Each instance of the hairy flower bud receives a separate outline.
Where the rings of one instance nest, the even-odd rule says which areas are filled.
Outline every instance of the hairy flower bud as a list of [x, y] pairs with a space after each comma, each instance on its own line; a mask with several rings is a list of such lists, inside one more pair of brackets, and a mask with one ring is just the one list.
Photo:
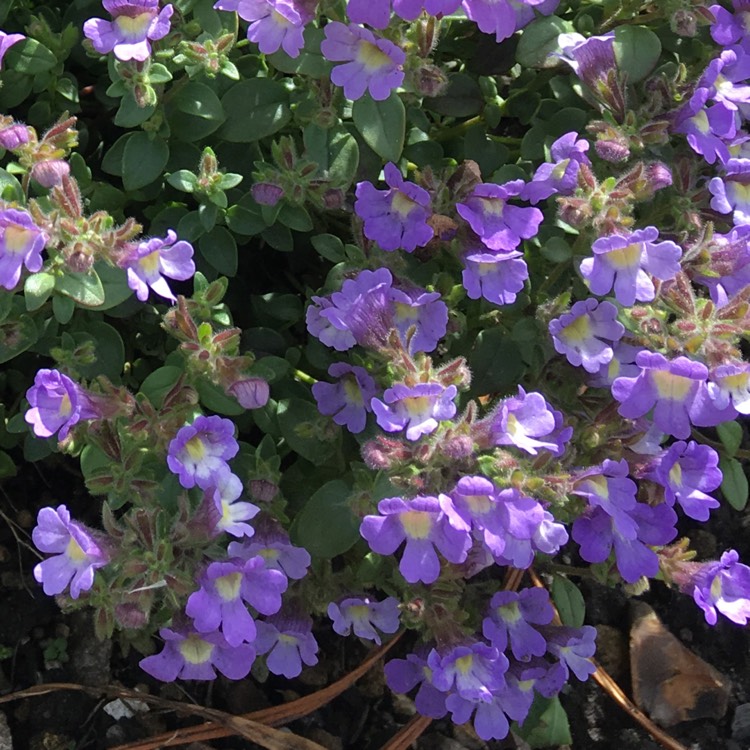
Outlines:
[[56, 159], [39, 162], [34, 165], [31, 170], [31, 177], [44, 187], [49, 188], [62, 184], [63, 178], [70, 174], [70, 168], [66, 161]]
[[284, 190], [280, 186], [270, 183], [262, 182], [251, 185], [251, 193], [254, 200], [260, 205], [275, 206], [284, 196]]

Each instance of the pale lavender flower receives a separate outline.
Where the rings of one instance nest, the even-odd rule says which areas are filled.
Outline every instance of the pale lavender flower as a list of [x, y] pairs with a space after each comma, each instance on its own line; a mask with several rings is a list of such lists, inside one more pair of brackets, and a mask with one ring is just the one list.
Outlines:
[[14, 123], [0, 130], [0, 146], [8, 150], [13, 150], [29, 142], [29, 130], [27, 126], [19, 123]]
[[461, 0], [393, 0], [393, 8], [395, 13], [401, 18], [408, 21], [412, 21], [416, 19], [423, 10], [429, 15], [434, 16], [444, 16], [453, 14], [461, 4]]
[[465, 201], [456, 204], [456, 210], [462, 218], [466, 220], [485, 246], [491, 250], [500, 251], [516, 250], [522, 239], [528, 239], [536, 235], [543, 216], [539, 209], [531, 207], [520, 207], [509, 204], [508, 200], [523, 194], [525, 184], [523, 180], [515, 180], [500, 185], [489, 183], [478, 184]]
[[463, 0], [462, 5], [467, 17], [476, 23], [482, 33], [494, 34], [497, 42], [499, 43], [512, 36], [516, 29], [516, 13], [509, 0]]
[[243, 378], [235, 381], [230, 386], [226, 388], [226, 392], [237, 400], [240, 405], [247, 409], [256, 409], [261, 408], [266, 405], [270, 396], [270, 388], [268, 382], [261, 378], [254, 377], [252, 378]]
[[719, 507], [720, 503], [714, 498], [706, 493], [718, 489], [722, 481], [722, 471], [718, 468], [719, 456], [711, 447], [694, 442], [677, 441], [660, 457], [647, 476], [665, 488], [665, 500], [671, 505], [678, 502], [687, 516], [700, 521], [708, 521], [711, 509]]
[[480, 641], [459, 643], [442, 654], [434, 648], [428, 655], [427, 663], [432, 672], [431, 680], [434, 687], [446, 693], [454, 692], [466, 700], [488, 702], [492, 701], [492, 695], [505, 687], [505, 673], [510, 665], [506, 656], [494, 648]]
[[724, 177], [715, 177], [710, 180], [708, 186], [713, 197], [710, 204], [713, 209], [722, 214], [733, 213], [733, 222], [737, 225], [750, 224], [750, 192], [748, 188], [750, 181], [750, 159], [729, 159], [726, 164]]
[[617, 69], [614, 48], [615, 35], [613, 30], [602, 35], [595, 35], [587, 38], [576, 32], [566, 33], [558, 35], [558, 44], [561, 51], [554, 54], [570, 66], [579, 78], [591, 88], [594, 88], [597, 80], [606, 79], [608, 71]]
[[390, 251], [401, 249], [410, 252], [427, 244], [433, 238], [433, 229], [426, 223], [431, 214], [431, 202], [429, 192], [412, 182], [405, 181], [396, 165], [390, 162], [384, 166], [385, 181], [389, 185], [389, 190], [377, 190], [372, 183], [365, 181], [357, 183], [354, 211], [364, 222], [363, 232], [367, 238], [376, 242], [383, 250]]
[[527, 265], [520, 251], [488, 252], [482, 245], [481, 249], [472, 249], [463, 256], [464, 268], [462, 275], [462, 283], [470, 299], [484, 298], [497, 305], [505, 305], [514, 303], [518, 293], [523, 290], [525, 282], [529, 275]]
[[410, 353], [433, 351], [446, 333], [448, 320], [448, 309], [439, 292], [428, 292], [418, 288], [408, 288], [404, 289], [392, 288], [387, 292], [387, 298], [392, 304], [392, 327], [398, 331], [403, 342], [406, 343], [409, 331], [413, 328], [413, 334], [408, 341], [408, 348]]
[[9, 48], [28, 37], [17, 33], [7, 34], [6, 32], [0, 31], [0, 69], [2, 66], [3, 59]]
[[597, 373], [613, 359], [613, 344], [621, 338], [624, 333], [624, 326], [617, 321], [618, 310], [613, 304], [605, 301], [601, 303], [592, 298], [575, 303], [569, 312], [549, 322], [549, 328], [557, 352], [565, 355], [570, 364], [583, 367], [589, 373]]
[[120, 265], [127, 271], [128, 286], [135, 291], [138, 299], [143, 302], [148, 299], [149, 287], [160, 296], [174, 302], [176, 298], [164, 277], [182, 281], [192, 278], [195, 273], [195, 265], [192, 259], [194, 252], [192, 245], [184, 240], [177, 241], [177, 236], [173, 230], [168, 230], [166, 239], [152, 238], [141, 242], [136, 246], [120, 261]]
[[750, 76], [750, 58], [741, 47], [735, 47], [731, 49], [724, 49], [719, 56], [710, 62], [697, 84], [697, 88], [708, 88], [712, 99], [722, 104], [731, 110], [736, 110], [740, 104], [750, 104], [750, 87], [744, 83]]
[[23, 265], [31, 272], [38, 272], [42, 267], [43, 262], [41, 254], [47, 241], [47, 237], [43, 230], [36, 226], [30, 214], [24, 210], [8, 208], [0, 210], [0, 287], [11, 290], [19, 283]]
[[406, 430], [406, 438], [413, 441], [436, 430], [440, 421], [452, 419], [456, 412], [455, 398], [458, 390], [455, 385], [445, 386], [435, 382], [419, 383], [411, 387], [399, 382], [385, 391], [382, 402], [379, 398], [372, 398], [371, 406], [380, 427], [388, 432], [395, 432]]
[[188, 680], [212, 680], [216, 678], [216, 669], [232, 681], [242, 679], [248, 675], [256, 655], [255, 649], [250, 645], [245, 643], [232, 647], [219, 632], [200, 634], [184, 628], [179, 629], [162, 628], [158, 633], [164, 641], [164, 648], [160, 653], [142, 659], [139, 664], [144, 671], [161, 681], [170, 682], [178, 678]]
[[237, 12], [240, 18], [250, 23], [247, 33], [247, 39], [256, 43], [263, 54], [271, 54], [281, 49], [292, 58], [298, 57], [304, 45], [303, 31], [306, 24], [312, 19], [312, 15], [303, 3], [292, 0], [219, 0], [213, 7], [220, 10]]
[[726, 141], [735, 137], [737, 130], [737, 113], [720, 103], [710, 107], [705, 106], [709, 96], [709, 89], [697, 89], [688, 102], [679, 109], [674, 117], [672, 132], [685, 134], [689, 145], [697, 153], [703, 156], [707, 163], [713, 164], [718, 160], [724, 164], [731, 158]]
[[287, 590], [287, 578], [281, 571], [267, 568], [262, 557], [257, 556], [245, 560], [238, 558], [209, 564], [198, 580], [200, 588], [188, 598], [185, 613], [193, 619], [196, 630], [200, 633], [210, 633], [220, 628], [228, 643], [233, 646], [254, 641], [256, 636], [256, 626], [253, 618], [246, 608], [245, 601], [262, 614], [271, 615], [279, 611], [282, 603], [281, 594]]
[[95, 50], [101, 54], [114, 53], [118, 60], [125, 61], [131, 60], [144, 61], [151, 55], [151, 41], [160, 40], [170, 32], [170, 20], [174, 10], [172, 5], [168, 4], [159, 11], [159, 0], [102, 0], [102, 4], [112, 17], [112, 21], [96, 18], [88, 19], [83, 26], [84, 34], [92, 43]]
[[242, 481], [225, 464], [216, 469], [212, 474], [205, 489], [205, 497], [210, 506], [209, 513], [212, 523], [212, 530], [214, 534], [225, 532], [236, 537], [252, 537], [254, 533], [253, 527], [245, 522], [258, 515], [259, 509], [255, 504], [243, 501], [238, 501], [243, 491]]
[[25, 394], [30, 406], [24, 416], [25, 421], [32, 426], [34, 434], [38, 437], [47, 438], [59, 432], [59, 439], [64, 440], [72, 427], [81, 420], [98, 418], [99, 413], [94, 407], [85, 390], [68, 377], [57, 370], [41, 369], [36, 374], [34, 384]]
[[187, 425], [180, 429], [175, 437], [169, 444], [167, 462], [170, 471], [178, 475], [182, 486], [188, 489], [197, 486], [204, 490], [215, 485], [216, 479], [228, 466], [227, 461], [237, 454], [239, 446], [234, 436], [234, 423], [230, 420], [215, 416], [206, 417], [201, 415], [196, 418], [192, 425]]
[[367, 597], [362, 598], [347, 598], [337, 603], [331, 602], [328, 607], [327, 612], [329, 617], [333, 622], [332, 628], [338, 635], [347, 636], [353, 631], [358, 637], [374, 641], [377, 645], [381, 645], [381, 639], [378, 630], [388, 634], [396, 633], [400, 625], [398, 600], [393, 597], [388, 597], [381, 601], [374, 601]]
[[585, 681], [596, 671], [596, 667], [592, 660], [596, 649], [597, 630], [592, 626], [583, 626], [579, 628], [560, 626], [545, 626], [540, 629], [548, 644], [548, 651], [552, 656], [556, 657], [565, 668], [567, 681], [568, 669], [581, 681]]
[[335, 21], [327, 24], [324, 30], [326, 38], [321, 42], [321, 52], [327, 60], [345, 63], [334, 67], [331, 73], [331, 80], [335, 85], [343, 87], [345, 96], [349, 99], [356, 100], [361, 98], [367, 90], [375, 101], [380, 101], [387, 99], [392, 91], [402, 84], [404, 76], [403, 66], [406, 56], [403, 50], [389, 40], [377, 37], [370, 31], [354, 24], [348, 25]]
[[726, 306], [732, 298], [750, 284], [750, 225], [742, 224], [735, 227], [725, 235], [716, 233], [712, 236], [709, 248], [709, 258], [706, 268], [700, 268], [701, 274], [695, 276], [694, 281], [707, 286], [712, 300], [718, 308]]
[[436, 719], [442, 718], [448, 712], [445, 704], [446, 694], [432, 685], [432, 670], [428, 665], [426, 657], [426, 647], [415, 653], [408, 654], [406, 659], [393, 659], [384, 665], [384, 670], [387, 684], [390, 689], [397, 693], [409, 693], [416, 685], [420, 686], [414, 700], [416, 709], [421, 715]]
[[735, 362], [721, 365], [710, 372], [707, 388], [709, 397], [716, 408], [723, 411], [731, 407], [740, 414], [745, 415], [750, 414], [750, 364], [739, 362]]
[[281, 675], [289, 679], [293, 679], [301, 674], [303, 663], [308, 666], [314, 666], [318, 661], [316, 654], [318, 650], [318, 644], [311, 631], [313, 622], [308, 618], [291, 616], [283, 612], [264, 621], [256, 621], [257, 635], [254, 644], [259, 654], [267, 654], [266, 661], [269, 670], [274, 674]]
[[739, 562], [739, 555], [734, 549], [722, 553], [721, 560], [703, 563], [691, 577], [688, 585], [680, 587], [684, 590], [692, 591], [695, 602], [703, 610], [707, 623], [714, 626], [717, 621], [717, 611], [733, 622], [744, 626], [750, 618], [750, 567]]
[[550, 148], [552, 162], [545, 162], [538, 167], [530, 183], [526, 184], [522, 193], [523, 198], [534, 204], [555, 194], [570, 195], [574, 192], [577, 185], [578, 175], [581, 164], [591, 165], [586, 153], [591, 145], [584, 139], [578, 139], [578, 133], [573, 131], [565, 134], [556, 140]]
[[461, 563], [465, 561], [472, 540], [468, 533], [454, 529], [448, 522], [436, 497], [420, 496], [407, 501], [398, 497], [382, 499], [378, 505], [379, 516], [366, 515], [362, 521], [360, 532], [375, 553], [388, 556], [393, 555], [405, 540], [406, 544], [399, 566], [400, 572], [409, 583], [433, 583], [440, 574], [440, 562], [435, 548], [450, 562]]
[[36, 580], [43, 585], [44, 592], [48, 595], [56, 595], [62, 593], [70, 584], [70, 596], [77, 600], [82, 592], [92, 588], [95, 570], [104, 566], [109, 562], [109, 557], [103, 546], [84, 525], [72, 520], [66, 505], [60, 505], [55, 509], [48, 507], [42, 508], [38, 513], [37, 524], [32, 533], [32, 539], [36, 547], [42, 552], [55, 554], [36, 565], [33, 572]]
[[594, 255], [581, 261], [580, 270], [593, 294], [605, 295], [614, 287], [615, 297], [622, 306], [631, 307], [635, 301], [652, 301], [656, 295], [651, 275], [663, 281], [673, 279], [680, 270], [681, 247], [670, 241], [656, 242], [658, 235], [657, 227], [648, 227], [625, 235], [614, 234], [596, 239], [592, 245]]
[[371, 411], [370, 402], [376, 391], [375, 381], [364, 368], [340, 362], [331, 365], [328, 369], [328, 373], [331, 377], [338, 378], [338, 382], [332, 384], [320, 381], [312, 385], [312, 393], [316, 400], [318, 409], [322, 414], [332, 416], [335, 423], [346, 427], [351, 433], [358, 433], [365, 429], [367, 413]]
[[548, 16], [556, 12], [561, 0], [508, 0], [516, 15], [516, 21], [515, 30], [518, 31], [522, 29], [534, 20], [537, 14]]
[[43, 187], [50, 188], [61, 185], [65, 177], [69, 176], [70, 172], [70, 168], [69, 163], [61, 159], [46, 159], [35, 163], [32, 167], [30, 173], [31, 177]]
[[635, 359], [637, 355], [644, 348], [637, 346], [633, 346], [619, 341], [613, 348], [613, 357], [608, 363], [603, 365], [600, 369], [590, 381], [593, 386], [598, 387], [610, 387], [616, 378], [621, 377], [635, 377], [640, 373], [640, 369], [635, 363]]
[[750, 41], [750, 0], [732, 0], [734, 14], [720, 5], [713, 5], [708, 8], [715, 18], [715, 22], [711, 26], [711, 36], [719, 45], [728, 46], [738, 42], [745, 43]]

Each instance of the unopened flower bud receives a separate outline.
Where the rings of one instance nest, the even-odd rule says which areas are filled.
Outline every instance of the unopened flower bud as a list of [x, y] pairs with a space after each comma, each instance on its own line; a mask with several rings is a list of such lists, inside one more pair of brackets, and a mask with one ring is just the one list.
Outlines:
[[251, 480], [249, 484], [250, 494], [253, 499], [261, 502], [270, 503], [278, 493], [279, 487], [275, 483], [262, 479], [258, 479], [256, 480]]
[[137, 604], [131, 603], [124, 603], [116, 606], [114, 614], [118, 624], [121, 628], [128, 630], [139, 630], [145, 626], [148, 622], [147, 614]]
[[630, 155], [630, 150], [627, 143], [624, 139], [614, 138], [609, 139], [595, 141], [594, 146], [598, 156], [604, 160], [609, 162], [616, 163], [624, 161], [628, 159]]
[[66, 161], [55, 159], [54, 160], [44, 161], [34, 164], [31, 170], [31, 177], [43, 187], [47, 188], [51, 188], [62, 184], [63, 178], [70, 174], [70, 167]]
[[442, 452], [451, 459], [458, 460], [470, 457], [474, 451], [474, 442], [470, 436], [466, 435], [455, 435], [443, 441], [440, 447]]
[[429, 63], [425, 63], [415, 70], [412, 76], [412, 83], [415, 89], [421, 96], [430, 97], [437, 97], [444, 93], [448, 85], [448, 79], [446, 75], [439, 67]]
[[24, 125], [19, 124], [15, 124], [0, 131], [0, 146], [6, 149], [11, 150], [18, 148], [20, 146], [29, 142], [28, 128]]
[[368, 467], [374, 470], [390, 469], [395, 463], [404, 461], [410, 458], [412, 454], [409, 448], [399, 440], [382, 436], [378, 437], [365, 443], [361, 449], [363, 460]]
[[227, 388], [227, 392], [231, 395], [235, 397], [240, 405], [247, 409], [255, 409], [263, 407], [268, 402], [270, 391], [268, 382], [260, 378], [249, 378], [237, 381]]
[[673, 13], [670, 22], [670, 27], [673, 33], [683, 37], [694, 37], [697, 33], [697, 19], [695, 15], [692, 11], [685, 9], [680, 9]]
[[344, 205], [345, 195], [341, 189], [337, 188], [333, 188], [325, 191], [323, 195], [323, 201], [326, 208], [330, 210], [340, 209]]
[[251, 193], [254, 200], [260, 205], [275, 206], [284, 196], [284, 191], [280, 186], [270, 183], [262, 182], [251, 185]]

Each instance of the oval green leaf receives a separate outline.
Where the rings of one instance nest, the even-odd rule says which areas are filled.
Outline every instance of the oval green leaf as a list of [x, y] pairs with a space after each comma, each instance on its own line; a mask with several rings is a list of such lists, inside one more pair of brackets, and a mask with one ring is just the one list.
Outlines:
[[406, 114], [404, 104], [395, 92], [391, 92], [387, 100], [376, 101], [368, 94], [355, 101], [352, 107], [352, 115], [355, 127], [362, 136], [366, 144], [385, 161], [397, 162], [403, 150], [405, 140]]

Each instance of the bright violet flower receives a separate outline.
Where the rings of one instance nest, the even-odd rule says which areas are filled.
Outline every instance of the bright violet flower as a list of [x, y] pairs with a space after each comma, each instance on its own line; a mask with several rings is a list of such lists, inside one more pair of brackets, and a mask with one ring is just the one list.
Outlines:
[[566, 682], [570, 670], [581, 681], [586, 681], [590, 675], [595, 672], [596, 668], [591, 658], [595, 654], [597, 631], [593, 626], [583, 626], [579, 628], [560, 626], [545, 626], [540, 629], [548, 644], [548, 651], [552, 656], [556, 657], [565, 668], [565, 676]]
[[234, 423], [230, 420], [215, 416], [198, 416], [191, 425], [187, 425], [180, 429], [175, 437], [169, 444], [167, 462], [170, 471], [178, 475], [182, 486], [188, 489], [197, 486], [205, 490], [215, 485], [219, 477], [228, 467], [227, 461], [237, 454], [239, 446], [234, 436]]
[[253, 527], [245, 522], [255, 517], [260, 509], [252, 503], [237, 500], [242, 495], [243, 487], [242, 482], [226, 465], [217, 469], [212, 476], [209, 484], [205, 491], [205, 497], [210, 506], [209, 513], [213, 524], [212, 529], [215, 534], [225, 532], [236, 537], [251, 537], [255, 534]]
[[750, 364], [740, 362], [721, 365], [711, 372], [707, 387], [709, 397], [717, 409], [725, 410], [730, 406], [740, 414], [746, 415], [750, 414]]
[[84, 525], [71, 520], [69, 511], [65, 505], [60, 505], [55, 509], [48, 507], [42, 508], [38, 513], [37, 524], [32, 533], [32, 539], [36, 547], [42, 552], [55, 554], [35, 566], [33, 571], [35, 579], [43, 585], [44, 594], [55, 595], [62, 593], [70, 584], [70, 596], [77, 600], [82, 592], [91, 589], [94, 579], [94, 571], [104, 566], [110, 561], [104, 548]]
[[556, 351], [565, 355], [570, 364], [583, 367], [589, 373], [596, 373], [613, 359], [613, 344], [621, 338], [624, 333], [624, 326], [616, 320], [618, 311], [614, 304], [605, 301], [601, 303], [591, 298], [575, 303], [569, 312], [551, 321], [549, 325]]
[[375, 381], [364, 368], [340, 362], [331, 365], [328, 369], [328, 374], [332, 377], [339, 378], [338, 382], [333, 384], [320, 381], [312, 385], [312, 393], [316, 400], [318, 409], [321, 414], [332, 416], [335, 423], [346, 427], [351, 433], [358, 433], [365, 429], [367, 412], [371, 411], [370, 402], [376, 391]]
[[374, 641], [377, 645], [381, 645], [381, 638], [376, 628], [385, 633], [391, 634], [396, 632], [400, 626], [398, 600], [393, 597], [389, 597], [379, 602], [366, 598], [347, 598], [338, 603], [333, 602], [329, 604], [327, 612], [329, 617], [333, 622], [333, 629], [338, 635], [347, 636], [353, 631], [356, 636]]
[[34, 224], [32, 217], [27, 211], [15, 209], [0, 209], [0, 287], [11, 290], [18, 284], [23, 266], [33, 273], [39, 271], [42, 267], [43, 262], [41, 254], [45, 246], [47, 239], [46, 234]]
[[313, 622], [308, 618], [291, 617], [282, 613], [274, 616], [265, 621], [256, 621], [257, 633], [255, 644], [259, 654], [267, 654], [267, 666], [271, 673], [293, 679], [301, 674], [303, 663], [313, 667], [318, 661], [316, 654], [318, 650], [318, 644], [311, 631]]
[[528, 239], [536, 235], [543, 216], [539, 209], [531, 207], [519, 207], [508, 204], [508, 200], [521, 195], [525, 187], [523, 180], [514, 180], [501, 185], [485, 183], [476, 186], [473, 191], [464, 202], [456, 204], [457, 213], [466, 220], [485, 246], [491, 250], [500, 251], [516, 250], [522, 239]]
[[427, 292], [418, 288], [401, 289], [391, 288], [386, 296], [392, 304], [392, 327], [398, 331], [403, 342], [406, 343], [410, 329], [414, 331], [408, 343], [409, 353], [433, 351], [446, 333], [448, 320], [448, 309], [439, 292]]
[[609, 363], [603, 365], [595, 376], [590, 381], [593, 386], [598, 387], [610, 387], [616, 378], [621, 377], [635, 377], [640, 373], [640, 369], [635, 363], [635, 359], [637, 355], [644, 348], [626, 344], [621, 341], [613, 346], [613, 356]]
[[31, 425], [34, 433], [38, 437], [47, 438], [59, 432], [59, 439], [64, 440], [72, 427], [81, 420], [94, 419], [100, 416], [84, 390], [71, 379], [57, 370], [41, 369], [36, 374], [33, 386], [27, 390], [26, 396], [31, 408], [27, 410], [24, 417], [26, 422]]
[[554, 194], [570, 195], [574, 192], [577, 185], [579, 168], [581, 164], [591, 165], [586, 153], [591, 145], [584, 139], [578, 139], [577, 132], [569, 132], [557, 139], [550, 148], [552, 162], [545, 162], [538, 167], [530, 183], [526, 184], [521, 197], [533, 204], [549, 197]]
[[387, 684], [390, 689], [397, 693], [408, 693], [416, 686], [421, 685], [414, 699], [416, 709], [421, 715], [436, 719], [442, 718], [447, 712], [445, 703], [446, 695], [432, 685], [432, 670], [428, 665], [426, 658], [426, 648], [416, 653], [407, 655], [406, 659], [393, 659], [384, 665], [384, 670]]
[[221, 628], [223, 635], [231, 646], [254, 641], [256, 634], [255, 621], [245, 607], [245, 601], [265, 616], [274, 614], [280, 610], [282, 602], [281, 595], [287, 588], [287, 578], [281, 571], [266, 568], [262, 557], [257, 556], [246, 560], [237, 558], [222, 562], [212, 562], [198, 580], [200, 589], [190, 595], [186, 607], [186, 614], [194, 620], [194, 626], [199, 633], [211, 633]]
[[733, 622], [744, 626], [750, 618], [750, 567], [739, 562], [739, 554], [734, 550], [729, 550], [723, 553], [720, 561], [713, 561], [702, 564], [686, 586], [681, 586], [681, 590], [692, 591], [695, 602], [703, 610], [707, 623], [714, 626], [717, 621], [717, 611]]
[[522, 29], [534, 20], [537, 14], [547, 16], [556, 12], [561, 0], [508, 0], [516, 15], [516, 21], [515, 30], [518, 31]]
[[566, 33], [558, 35], [558, 42], [561, 52], [554, 54], [569, 65], [580, 79], [591, 89], [595, 89], [597, 80], [606, 80], [609, 70], [617, 70], [614, 48], [615, 35], [613, 30], [602, 35], [592, 36], [587, 38], [576, 32]]
[[236, 680], [242, 679], [248, 675], [256, 655], [255, 649], [250, 645], [245, 643], [232, 647], [219, 632], [198, 634], [185, 629], [177, 630], [162, 628], [158, 633], [164, 641], [164, 648], [160, 653], [142, 659], [139, 664], [144, 671], [161, 681], [170, 682], [176, 679], [211, 680], [216, 679], [216, 669], [229, 679]]
[[504, 652], [509, 642], [514, 657], [520, 661], [526, 661], [532, 656], [542, 656], [548, 651], [545, 639], [533, 625], [548, 625], [554, 617], [554, 610], [549, 600], [549, 595], [546, 590], [538, 588], [527, 588], [518, 592], [504, 591], [495, 593], [490, 602], [490, 615], [483, 620], [483, 634], [499, 652]]
[[143, 302], [147, 300], [149, 287], [160, 296], [176, 303], [176, 298], [169, 287], [164, 277], [182, 281], [192, 278], [195, 273], [195, 265], [192, 259], [194, 252], [192, 245], [185, 241], [177, 241], [175, 231], [168, 230], [166, 239], [153, 238], [139, 243], [121, 262], [127, 273], [128, 286], [135, 291], [138, 299]]
[[690, 100], [676, 112], [672, 131], [686, 135], [688, 143], [695, 152], [703, 156], [707, 163], [714, 164], [717, 159], [722, 163], [726, 163], [730, 158], [727, 141], [735, 137], [737, 130], [737, 112], [720, 103], [710, 107], [705, 106], [710, 94], [708, 89], [702, 88], [695, 91]]
[[144, 61], [149, 58], [151, 51], [150, 41], [163, 39], [170, 32], [170, 19], [173, 13], [173, 6], [169, 3], [159, 11], [159, 0], [102, 0], [102, 4], [113, 18], [112, 22], [97, 18], [87, 20], [83, 25], [84, 34], [92, 43], [95, 50], [101, 54], [107, 54], [113, 51], [118, 60], [125, 61], [131, 60]]
[[719, 507], [720, 503], [714, 498], [706, 493], [718, 488], [722, 481], [722, 471], [718, 468], [719, 456], [711, 447], [693, 442], [677, 441], [663, 454], [648, 476], [665, 488], [665, 499], [671, 506], [677, 501], [687, 516], [700, 521], [707, 521], [711, 509]]
[[750, 41], [750, 2], [746, 0], [732, 0], [734, 14], [719, 5], [713, 5], [708, 8], [715, 18], [715, 23], [711, 25], [711, 36], [719, 45], [727, 46], [741, 42]]
[[622, 306], [629, 307], [636, 301], [652, 301], [655, 296], [655, 289], [650, 274], [661, 280], [673, 279], [680, 270], [679, 260], [682, 255], [682, 249], [672, 241], [657, 242], [658, 230], [653, 226], [624, 235], [615, 234], [597, 239], [592, 245], [594, 256], [581, 261], [580, 270], [593, 294], [605, 295], [614, 287], [615, 297]]
[[339, 22], [330, 22], [325, 27], [325, 38], [321, 44], [321, 51], [324, 57], [330, 61], [346, 63], [333, 68], [330, 79], [335, 85], [343, 87], [345, 96], [349, 99], [356, 100], [362, 97], [367, 89], [374, 100], [382, 101], [388, 98], [391, 92], [402, 84], [404, 77], [403, 65], [406, 58], [404, 51], [387, 39], [377, 37], [370, 31], [354, 24], [346, 25]]
[[377, 190], [372, 183], [365, 181], [358, 183], [356, 189], [355, 213], [364, 221], [364, 233], [367, 238], [376, 242], [383, 250], [390, 251], [401, 249], [410, 252], [427, 244], [433, 238], [433, 229], [426, 223], [431, 214], [431, 202], [429, 192], [412, 182], [405, 181], [396, 165], [390, 162], [384, 166], [385, 180], [390, 190]]
[[468, 251], [463, 257], [465, 267], [462, 273], [462, 283], [470, 299], [484, 298], [497, 305], [512, 304], [516, 299], [518, 293], [523, 290], [525, 282], [529, 275], [527, 265], [520, 251], [489, 252], [482, 246], [481, 249]]
[[508, 0], [463, 0], [462, 5], [467, 17], [476, 23], [481, 32], [488, 34], [495, 34], [496, 41], [499, 43], [512, 36], [516, 29], [516, 12]]
[[388, 432], [397, 432], [405, 429], [407, 440], [415, 440], [436, 430], [440, 421], [452, 419], [456, 412], [456, 406], [453, 400], [458, 393], [455, 384], [446, 387], [438, 383], [419, 383], [411, 387], [397, 382], [393, 387], [386, 390], [382, 401], [376, 397], [372, 399], [371, 406], [380, 427]]
[[631, 419], [642, 417], [653, 408], [653, 421], [658, 429], [680, 439], [689, 438], [692, 424], [706, 426], [722, 422], [722, 416], [712, 405], [706, 391], [706, 381], [708, 370], [705, 365], [682, 356], [670, 361], [658, 353], [643, 351], [636, 356], [636, 363], [641, 370], [637, 377], [619, 377], [612, 383], [612, 394], [620, 404], [618, 411], [621, 416]]
[[10, 34], [0, 31], [0, 67], [1, 69], [3, 59], [9, 48], [26, 38], [24, 35], [15, 33]]
[[420, 496], [407, 501], [399, 497], [383, 499], [378, 505], [379, 516], [370, 515], [363, 517], [360, 532], [375, 553], [388, 556], [393, 555], [405, 540], [406, 544], [399, 566], [400, 572], [409, 583], [433, 583], [440, 574], [440, 563], [435, 548], [450, 562], [460, 563], [465, 561], [471, 544], [471, 538], [468, 533], [454, 529], [441, 511], [438, 499], [434, 497]]
[[713, 209], [723, 214], [733, 213], [733, 222], [737, 225], [750, 224], [750, 159], [729, 159], [725, 166], [726, 173], [723, 177], [715, 177], [710, 180], [708, 187], [713, 197], [710, 204]]
[[505, 673], [510, 665], [504, 654], [482, 642], [471, 642], [457, 645], [442, 655], [434, 648], [428, 656], [427, 663], [432, 672], [431, 681], [437, 689], [447, 693], [454, 692], [466, 700], [474, 701], [491, 702], [493, 694], [505, 687]]
[[740, 104], [750, 104], [750, 86], [742, 84], [750, 77], [750, 56], [745, 53], [741, 47], [723, 50], [720, 55], [709, 63], [697, 85], [697, 88], [708, 88], [712, 99], [722, 104], [730, 110], [736, 110]]
[[258, 44], [260, 51], [265, 54], [271, 54], [281, 49], [292, 58], [298, 57], [304, 45], [303, 31], [306, 24], [312, 19], [312, 15], [303, 4], [292, 0], [220, 0], [213, 5], [214, 9], [237, 12], [240, 18], [250, 23], [247, 34], [249, 40]]

